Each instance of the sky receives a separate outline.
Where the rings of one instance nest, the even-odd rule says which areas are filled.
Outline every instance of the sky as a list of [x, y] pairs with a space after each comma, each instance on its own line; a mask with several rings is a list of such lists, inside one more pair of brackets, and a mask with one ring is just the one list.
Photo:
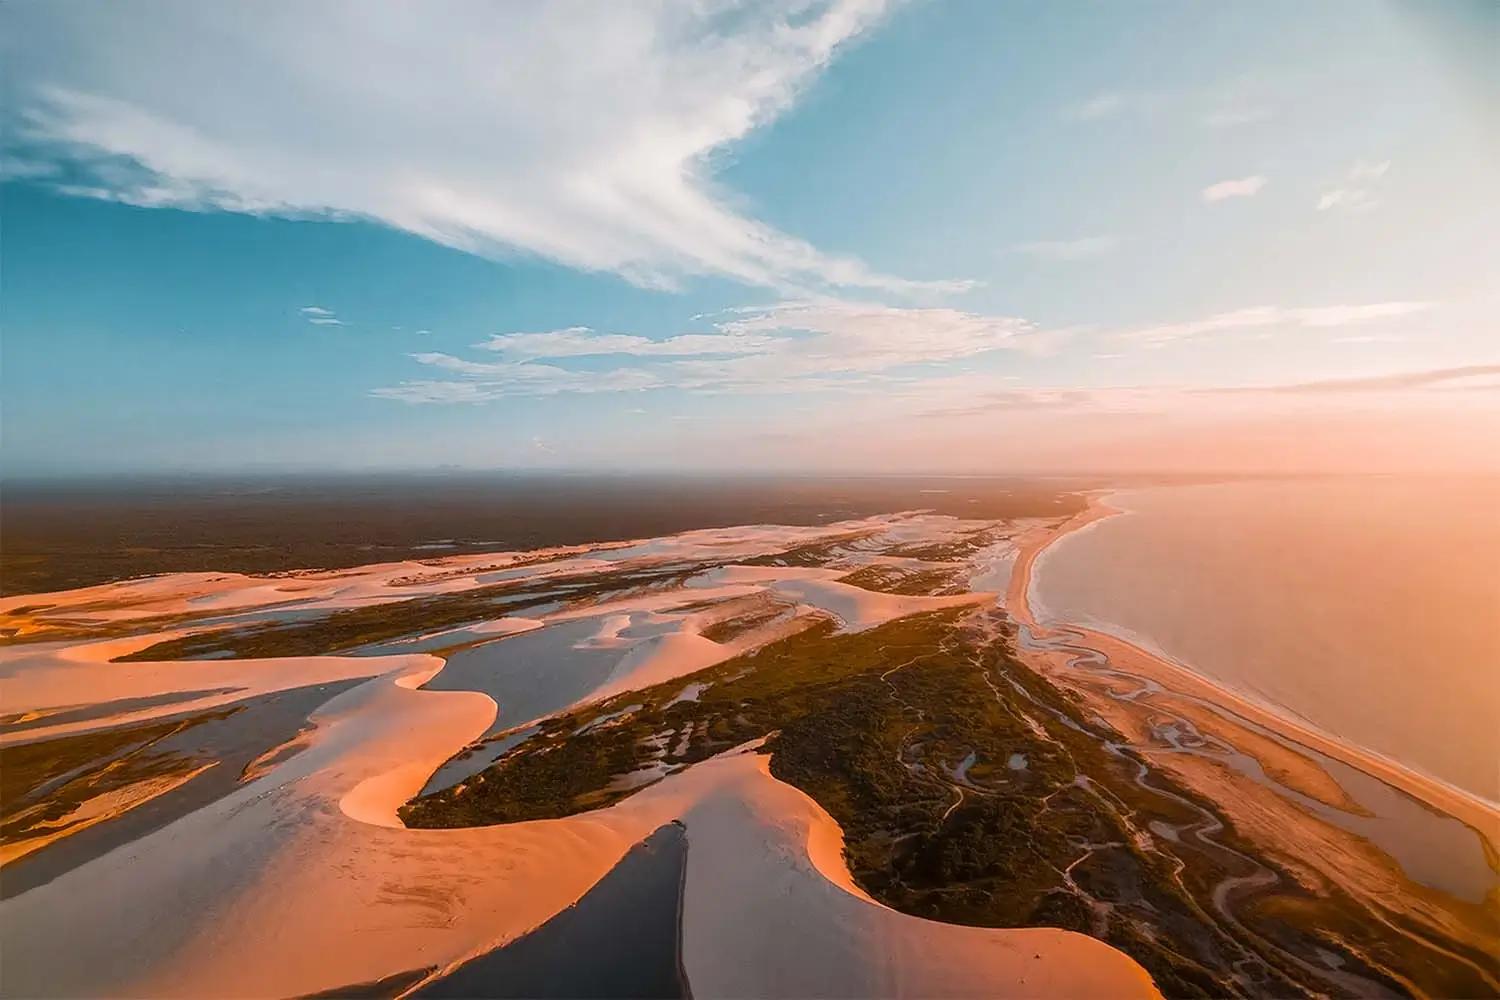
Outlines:
[[97, 5], [15, 0], [0, 7], [6, 74], [0, 196], [0, 450], [10, 474], [464, 467], [915, 472], [1500, 469], [1500, 225], [1499, 6], [1484, 0], [1337, 0], [1243, 4], [821, 0], [404, 4], [274, 0], [254, 5], [146, 0]]

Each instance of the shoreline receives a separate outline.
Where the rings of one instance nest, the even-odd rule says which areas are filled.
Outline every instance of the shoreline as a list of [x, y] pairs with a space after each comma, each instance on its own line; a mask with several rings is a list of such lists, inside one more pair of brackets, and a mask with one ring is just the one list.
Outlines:
[[[1257, 701], [1162, 654], [1147, 650], [1124, 638], [1084, 625], [1062, 622], [1088, 646], [1122, 668], [1143, 673], [1187, 694], [1206, 699], [1223, 711], [1263, 727], [1289, 741], [1325, 755], [1366, 774], [1469, 826], [1482, 838], [1492, 856], [1500, 853], [1500, 807], [1475, 794], [1414, 770], [1375, 751], [1346, 742], [1273, 707]], [[1123, 511], [1108, 504], [1106, 497], [1090, 496], [1087, 508], [1056, 526], [1027, 531], [1019, 540], [1017, 557], [1005, 598], [1007, 611], [1017, 623], [1046, 638], [1054, 628], [1037, 620], [1029, 596], [1037, 559], [1058, 540]]]

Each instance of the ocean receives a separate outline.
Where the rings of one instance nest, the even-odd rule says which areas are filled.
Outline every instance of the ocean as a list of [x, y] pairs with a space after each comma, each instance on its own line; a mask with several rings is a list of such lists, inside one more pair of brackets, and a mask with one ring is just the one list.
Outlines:
[[1490, 800], [1500, 800], [1500, 480], [1343, 478], [1254, 481], [1130, 490], [1111, 495], [1106, 503], [1124, 511], [1062, 538], [1041, 555], [1032, 582], [1031, 599], [1039, 620], [1080, 624], [1119, 635], [1338, 737]]

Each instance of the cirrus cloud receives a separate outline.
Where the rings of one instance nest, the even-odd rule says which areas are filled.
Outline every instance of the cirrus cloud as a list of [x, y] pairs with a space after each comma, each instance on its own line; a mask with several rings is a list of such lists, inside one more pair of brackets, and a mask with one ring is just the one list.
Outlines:
[[1205, 334], [1274, 327], [1293, 328], [1337, 328], [1400, 318], [1432, 309], [1436, 303], [1420, 301], [1389, 301], [1376, 303], [1292, 308], [1273, 306], [1258, 306], [1218, 313], [1203, 318], [1182, 322], [1141, 327], [1117, 333], [1118, 339], [1151, 347], [1159, 347], [1175, 341], [1200, 337]]
[[341, 326], [345, 324], [339, 319], [334, 311], [318, 306], [305, 306], [298, 311], [311, 324], [321, 326]]
[[[721, 312], [709, 332], [654, 339], [631, 334], [601, 333], [584, 327], [494, 335], [474, 347], [499, 357], [495, 360], [475, 360], [441, 352], [419, 352], [410, 358], [450, 377], [413, 380], [372, 391], [378, 397], [421, 403], [476, 402], [505, 397], [667, 389], [727, 393], [783, 393], [856, 390], [901, 383], [911, 370], [999, 351], [1046, 352], [1068, 334], [1066, 330], [1044, 330], [1021, 318], [983, 315], [949, 308], [916, 308], [824, 299], [786, 302]], [[595, 359], [586, 367], [568, 366], [582, 357]]]
[[501, 4], [456, 0], [421, 5], [275, 2], [250, 6], [163, 0], [148, 5], [22, 4], [8, 10], [11, 127], [19, 152], [37, 173], [69, 193], [150, 206], [373, 221], [464, 251], [491, 256], [527, 253], [583, 270], [615, 273], [643, 286], [674, 287], [686, 276], [711, 274], [776, 288], [858, 287], [901, 293], [962, 291], [968, 281], [914, 281], [877, 273], [857, 259], [826, 252], [754, 218], [713, 182], [714, 156], [785, 112], [842, 48], [883, 19], [886, 0], [776, 0], [748, 5], [726, 0], [685, 3], [594, 3]]
[[1335, 209], [1353, 213], [1369, 211], [1378, 205], [1381, 184], [1390, 167], [1390, 161], [1370, 162], [1359, 160], [1348, 170], [1342, 182], [1321, 195], [1316, 204], [1317, 211], [1324, 212]]

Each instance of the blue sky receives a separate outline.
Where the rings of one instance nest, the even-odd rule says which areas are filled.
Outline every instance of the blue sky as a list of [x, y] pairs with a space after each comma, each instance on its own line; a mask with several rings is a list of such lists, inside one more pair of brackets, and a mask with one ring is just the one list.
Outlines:
[[[1414, 427], [1491, 426], [1496, 392], [1496, 70], [1486, 63], [1500, 20], [1493, 3], [831, 3], [536, 6], [452, 3], [426, 9], [325, 2], [244, 7], [166, 2], [66, 6], [25, 0], [5, 7], [12, 73], [3, 197], [4, 441], [6, 468], [30, 473], [269, 468], [498, 467], [993, 469], [1098, 465], [1115, 456], [1171, 453], [1182, 442], [1288, 418], [1340, 429], [1399, 409]], [[1372, 453], [1387, 428], [1361, 431]]]

